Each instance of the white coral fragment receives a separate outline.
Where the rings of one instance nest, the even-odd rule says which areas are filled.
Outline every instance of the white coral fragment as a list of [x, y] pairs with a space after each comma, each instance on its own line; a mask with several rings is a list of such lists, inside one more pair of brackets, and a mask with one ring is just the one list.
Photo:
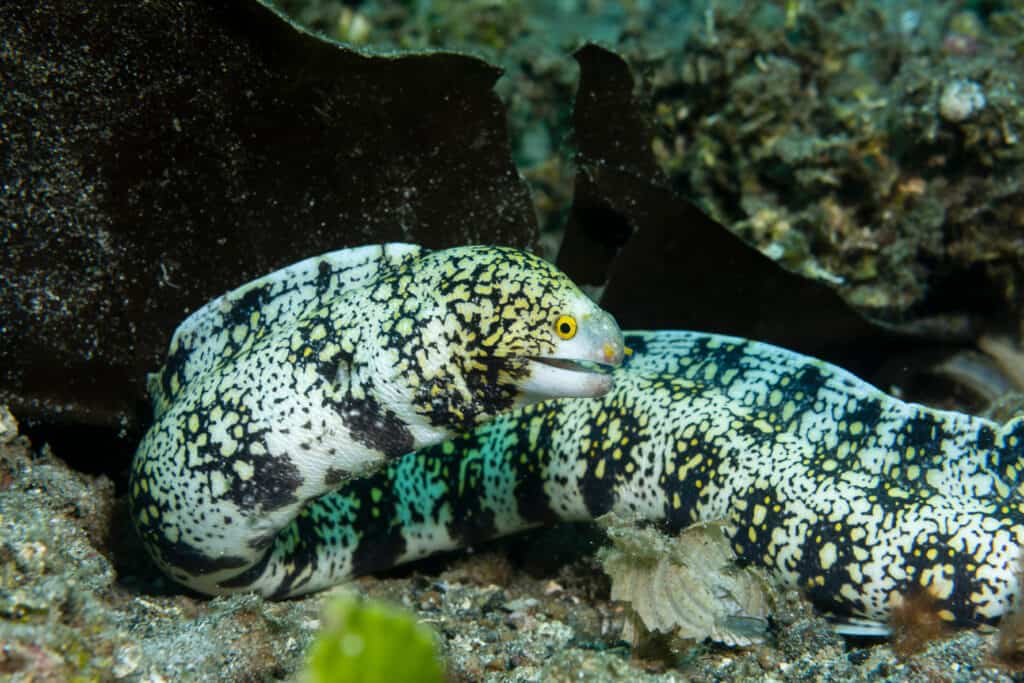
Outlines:
[[607, 532], [613, 544], [601, 556], [604, 568], [612, 580], [611, 599], [628, 603], [647, 630], [665, 633], [675, 632], [678, 637], [699, 640], [707, 638], [731, 646], [745, 646], [762, 641], [773, 600], [769, 584], [757, 570], [737, 567], [735, 556], [719, 522], [693, 525], [674, 538], [651, 528], [637, 528], [620, 520], [606, 520]]

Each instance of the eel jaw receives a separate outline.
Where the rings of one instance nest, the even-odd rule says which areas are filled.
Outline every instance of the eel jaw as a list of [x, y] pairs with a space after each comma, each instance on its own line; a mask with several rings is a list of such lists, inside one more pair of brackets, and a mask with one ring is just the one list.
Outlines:
[[571, 397], [590, 398], [603, 396], [612, 389], [613, 382], [610, 370], [613, 366], [593, 361], [551, 357], [531, 357], [526, 359], [529, 375], [519, 382], [521, 404], [527, 404], [554, 398], [567, 398]]
[[557, 398], [596, 398], [606, 395], [613, 387], [613, 377], [611, 371], [622, 364], [625, 356], [625, 348], [623, 335], [612, 317], [599, 309], [596, 313], [587, 313], [577, 316], [580, 324], [578, 333], [570, 339], [558, 342], [552, 350], [541, 355], [521, 356], [520, 360], [525, 362], [526, 376], [518, 381], [519, 397], [517, 402], [521, 405]]

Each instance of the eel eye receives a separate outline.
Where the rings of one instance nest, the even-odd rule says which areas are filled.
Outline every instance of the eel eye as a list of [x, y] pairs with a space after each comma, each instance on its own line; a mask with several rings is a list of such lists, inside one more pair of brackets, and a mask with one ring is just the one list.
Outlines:
[[577, 321], [571, 316], [563, 315], [558, 318], [555, 324], [555, 329], [558, 336], [563, 339], [566, 340], [572, 339], [575, 335], [577, 330]]

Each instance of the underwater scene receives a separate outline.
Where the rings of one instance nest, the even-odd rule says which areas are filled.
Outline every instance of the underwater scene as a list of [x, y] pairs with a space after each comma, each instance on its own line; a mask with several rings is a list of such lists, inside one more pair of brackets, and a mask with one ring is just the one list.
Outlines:
[[551, 681], [1024, 681], [1024, 2], [1017, 0], [632, 0], [94, 0], [7, 0], [0, 11], [0, 681], [546, 682]]

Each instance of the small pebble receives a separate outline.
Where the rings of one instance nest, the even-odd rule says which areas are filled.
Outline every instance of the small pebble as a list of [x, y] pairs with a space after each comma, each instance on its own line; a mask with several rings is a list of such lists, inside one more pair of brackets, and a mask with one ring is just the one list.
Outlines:
[[939, 105], [939, 113], [944, 120], [954, 123], [958, 123], [968, 120], [984, 109], [987, 103], [982, 87], [976, 82], [969, 80], [956, 80], [946, 86], [941, 95]]

